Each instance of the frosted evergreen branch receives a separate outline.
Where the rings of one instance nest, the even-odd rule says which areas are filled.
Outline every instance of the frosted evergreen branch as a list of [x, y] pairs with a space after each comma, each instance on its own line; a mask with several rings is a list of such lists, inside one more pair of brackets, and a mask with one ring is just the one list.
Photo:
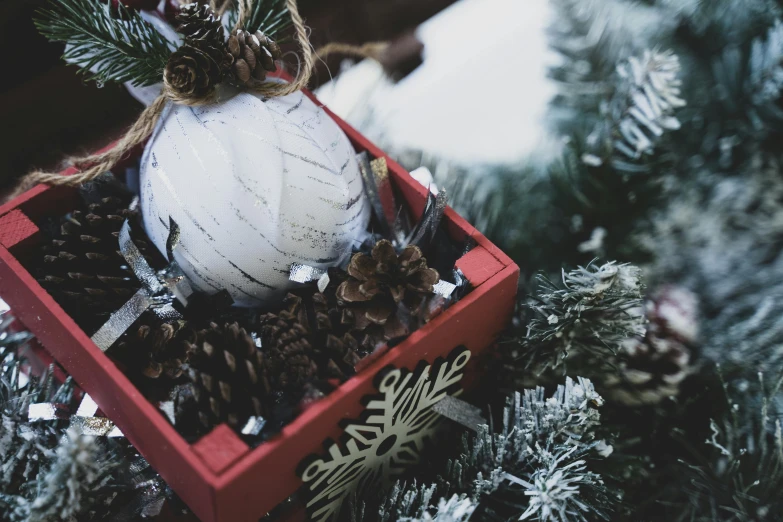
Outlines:
[[54, 380], [52, 367], [40, 378], [33, 378], [23, 386], [20, 380], [18, 368], [22, 363], [18, 358], [6, 362], [13, 368], [8, 372], [14, 377], [7, 382], [7, 394], [0, 406], [0, 491], [4, 493], [0, 500], [0, 519], [12, 522], [26, 522], [29, 516], [32, 502], [30, 496], [36, 489], [36, 478], [55, 454], [55, 449], [62, 434], [63, 427], [61, 422], [48, 422], [32, 423], [28, 422], [28, 411], [30, 404], [46, 402], [69, 403], [73, 390], [73, 384], [70, 378], [63, 384], [57, 387]]
[[51, 468], [38, 476], [35, 499], [29, 505], [29, 515], [26, 522], [46, 522], [52, 520], [68, 520], [82, 513], [87, 512], [90, 507], [101, 500], [101, 491], [111, 484], [113, 470], [118, 465], [109, 459], [105, 449], [94, 437], [82, 436], [76, 430], [70, 429], [62, 440], [56, 451]]
[[522, 479], [515, 478], [514, 482], [524, 487], [524, 496], [530, 497], [527, 509], [519, 516], [519, 520], [536, 520], [544, 522], [563, 522], [572, 521], [587, 522], [589, 516], [609, 519], [608, 514], [598, 505], [591, 505], [587, 499], [583, 498], [585, 489], [603, 489], [603, 481], [599, 475], [588, 471], [584, 460], [573, 458], [573, 454], [577, 451], [577, 447], [559, 449], [554, 452], [537, 446], [534, 451], [537, 464], [535, 470]]
[[425, 511], [420, 517], [414, 518], [406, 517], [399, 519], [402, 522], [467, 522], [470, 518], [477, 506], [470, 500], [463, 496], [453, 495], [450, 499], [441, 498], [438, 503], [437, 510], [433, 515]]
[[100, 82], [130, 82], [141, 87], [161, 82], [165, 67], [172, 50], [168, 41], [161, 35], [136, 12], [126, 7], [120, 2], [113, 6], [111, 0], [51, 0], [48, 4], [38, 12], [34, 21], [40, 32], [51, 41], [66, 43], [66, 48], [63, 58], [68, 62], [80, 67], [88, 79]]
[[764, 133], [773, 128], [780, 130], [783, 123], [783, 109], [778, 105], [783, 91], [783, 22], [779, 20], [762, 36], [755, 38], [749, 47], [728, 46], [712, 64], [713, 73], [721, 94], [721, 102], [731, 115], [746, 119], [744, 126], [753, 132]]
[[600, 122], [587, 140], [588, 145], [596, 152], [583, 154], [583, 161], [592, 166], [599, 166], [610, 158], [613, 168], [626, 172], [641, 171], [645, 169], [637, 164], [642, 157], [653, 153], [657, 144], [666, 131], [678, 130], [681, 125], [675, 114], [676, 110], [686, 105], [680, 94], [681, 81], [679, 77], [680, 69], [679, 58], [670, 51], [664, 52], [646, 50], [641, 57], [631, 57], [617, 66], [617, 85], [613, 98], [604, 105], [605, 120]]
[[646, 321], [642, 307], [642, 286], [640, 270], [632, 265], [610, 262], [599, 267], [593, 263], [567, 273], [563, 271], [562, 288], [543, 276], [539, 276], [540, 288], [529, 307], [534, 315], [527, 325], [527, 335], [518, 340], [520, 362], [526, 368], [532, 368], [540, 372], [563, 365], [572, 357], [590, 356], [603, 357], [614, 355], [622, 342], [628, 338], [644, 335]]
[[763, 376], [759, 373], [759, 382], [756, 386], [741, 382], [735, 383], [736, 391], [729, 391], [729, 387], [725, 385], [727, 403], [724, 415], [710, 423], [710, 435], [705, 442], [709, 449], [708, 454], [695, 463], [686, 463], [688, 472], [687, 481], [688, 487], [683, 496], [681, 507], [683, 515], [689, 519], [717, 522], [733, 520], [756, 520], [773, 519], [783, 511], [783, 498], [780, 494], [783, 484], [783, 430], [781, 426], [781, 389], [783, 385], [783, 373], [768, 391], [765, 386]]

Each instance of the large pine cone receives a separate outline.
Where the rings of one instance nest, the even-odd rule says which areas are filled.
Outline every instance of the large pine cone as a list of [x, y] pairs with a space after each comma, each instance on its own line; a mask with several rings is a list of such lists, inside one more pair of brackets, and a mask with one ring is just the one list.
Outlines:
[[253, 34], [237, 28], [228, 39], [227, 46], [229, 52], [233, 58], [232, 70], [234, 79], [238, 84], [243, 85], [256, 81], [264, 81], [267, 72], [272, 72], [276, 70], [275, 60], [280, 59], [282, 55], [280, 48], [273, 40], [260, 31]]
[[646, 304], [645, 310], [649, 323], [645, 338], [632, 338], [623, 343], [621, 356], [617, 371], [604, 379], [607, 397], [630, 406], [658, 403], [666, 398], [678, 395], [680, 383], [690, 374], [691, 350], [698, 338], [698, 301], [695, 295], [685, 289], [674, 287], [665, 287]]
[[189, 372], [190, 384], [186, 386], [186, 394], [197, 406], [193, 415], [196, 419], [178, 419], [177, 424], [188, 434], [203, 435], [219, 424], [225, 422], [234, 429], [241, 428], [251, 416], [265, 416], [266, 410], [265, 403], [271, 390], [264, 356], [246, 330], [237, 323], [227, 324], [221, 327], [213, 323], [206, 329], [198, 332], [196, 342], [191, 344], [189, 350], [190, 368]]
[[336, 297], [343, 314], [342, 323], [352, 325], [355, 330], [364, 330], [371, 326], [382, 327], [384, 340], [388, 340], [407, 333], [407, 329], [401, 322], [397, 313], [402, 304], [415, 314], [427, 297], [431, 296], [434, 286], [439, 281], [439, 273], [434, 269], [428, 268], [426, 260], [418, 247], [409, 245], [398, 255], [389, 240], [381, 240], [374, 246], [371, 257], [359, 252], [353, 256], [347, 270], [349, 277], [339, 285], [336, 291]]
[[[306, 302], [300, 297], [290, 294], [285, 299], [286, 309], [276, 314], [266, 314], [260, 318], [260, 329], [262, 337], [262, 348], [267, 356], [270, 374], [278, 376], [274, 381], [275, 386], [282, 390], [292, 390], [299, 391], [304, 383], [312, 381], [325, 381], [336, 379], [342, 382], [354, 374], [356, 365], [368, 353], [360, 348], [357, 340], [348, 333], [339, 334], [333, 328], [328, 313], [326, 302], [322, 294], [315, 294], [312, 299], [312, 313], [308, 314], [305, 309]], [[315, 317], [315, 324], [311, 327], [308, 315]]]
[[197, 42], [202, 42], [213, 47], [220, 47], [224, 45], [225, 41], [225, 35], [221, 20], [217, 16], [207, 4], [192, 3], [181, 7], [179, 12], [176, 16], [176, 20], [179, 24], [176, 30], [183, 35], [190, 44]]
[[[41, 284], [79, 325], [89, 334], [93, 333], [140, 288], [140, 284], [119, 251], [118, 236], [125, 219], [135, 219], [136, 213], [128, 209], [122, 198], [108, 197], [95, 204], [84, 204], [60, 221], [59, 230], [54, 230], [52, 240], [44, 245], [42, 258], [36, 271]], [[134, 242], [153, 267], [161, 266], [162, 260], [156, 250], [134, 231]]]

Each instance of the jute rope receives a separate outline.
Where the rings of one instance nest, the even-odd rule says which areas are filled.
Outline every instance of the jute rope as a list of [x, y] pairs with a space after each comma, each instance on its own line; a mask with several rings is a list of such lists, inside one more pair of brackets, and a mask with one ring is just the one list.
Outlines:
[[[13, 198], [40, 183], [58, 186], [77, 186], [87, 182], [112, 169], [135, 147], [141, 144], [151, 136], [168, 102], [191, 106], [200, 106], [218, 102], [217, 91], [201, 97], [185, 96], [175, 91], [167, 82], [164, 74], [164, 85], [162, 93], [153, 103], [142, 112], [139, 118], [113, 148], [105, 152], [72, 159], [72, 164], [80, 171], [72, 175], [64, 176], [57, 172], [33, 171], [22, 178], [10, 197]], [[287, 0], [287, 5], [295, 32], [295, 38], [302, 51], [302, 63], [294, 80], [289, 83], [267, 82], [249, 87], [248, 91], [260, 94], [266, 97], [276, 97], [285, 96], [305, 88], [312, 76], [315, 65], [315, 54], [309, 41], [306, 27], [298, 9], [296, 0]], [[322, 58], [330, 54], [340, 53], [377, 59], [385, 44], [371, 43], [361, 46], [333, 43], [320, 49], [318, 53]], [[238, 19], [236, 27], [242, 27], [254, 0], [238, 0]], [[210, 6], [218, 13], [224, 13], [231, 0], [210, 0]]]

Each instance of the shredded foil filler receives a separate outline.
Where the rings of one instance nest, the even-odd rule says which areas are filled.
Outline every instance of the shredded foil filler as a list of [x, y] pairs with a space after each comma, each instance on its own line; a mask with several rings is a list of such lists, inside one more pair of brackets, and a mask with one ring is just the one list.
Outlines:
[[289, 280], [299, 283], [306, 283], [318, 280], [325, 274], [325, 271], [314, 267], [297, 263], [293, 263], [290, 268]]
[[433, 293], [441, 296], [447, 299], [449, 299], [456, 288], [456, 285], [444, 280], [438, 280], [440, 281], [433, 286]]
[[67, 405], [56, 403], [35, 403], [28, 406], [28, 421], [32, 422], [64, 419], [68, 418], [69, 412]]
[[81, 417], [91, 417], [95, 415], [99, 407], [91, 397], [89, 394], [84, 394], [82, 401], [79, 406], [75, 415]]
[[327, 270], [318, 280], [317, 284], [319, 292], [324, 293], [329, 284], [330, 280]]
[[379, 194], [374, 173], [367, 152], [361, 152], [357, 157], [359, 168], [364, 184], [365, 193], [370, 201], [373, 213], [380, 224], [380, 231], [382, 235], [387, 236], [391, 235], [391, 226], [387, 221]]
[[254, 416], [249, 418], [246, 424], [242, 429], [241, 432], [244, 435], [248, 435], [255, 436], [259, 435], [266, 423], [266, 420], [262, 417], [258, 417]]
[[116, 428], [113, 422], [107, 418], [95, 417], [77, 417], [72, 417], [70, 426], [77, 429], [79, 433], [88, 436], [109, 436]]
[[482, 414], [481, 409], [453, 396], [446, 396], [433, 406], [433, 410], [443, 416], [473, 431], [477, 431], [478, 426], [487, 423]]
[[159, 408], [166, 416], [171, 423], [175, 426], [175, 412], [174, 403], [173, 399], [168, 401], [164, 401], [159, 403]]

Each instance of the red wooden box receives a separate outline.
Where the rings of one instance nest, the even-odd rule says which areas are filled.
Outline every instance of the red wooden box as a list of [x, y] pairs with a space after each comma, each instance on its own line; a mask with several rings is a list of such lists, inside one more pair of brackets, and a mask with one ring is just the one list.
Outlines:
[[[491, 346], [512, 312], [519, 269], [510, 259], [449, 207], [443, 218], [450, 235], [459, 241], [471, 237], [477, 246], [455, 263], [474, 287], [470, 293], [396, 347], [392, 348], [324, 399], [309, 408], [271, 440], [252, 450], [225, 425], [221, 425], [192, 445], [185, 442], [154, 405], [147, 401], [125, 376], [31, 276], [19, 261], [40, 238], [35, 222], [46, 216], [62, 215], [72, 208], [78, 194], [72, 189], [38, 186], [0, 208], [0, 293], [24, 323], [124, 433], [130, 441], [204, 522], [251, 522], [259, 518], [302, 486], [295, 468], [310, 453], [321, 453], [323, 440], [339, 438], [341, 419], [358, 417], [363, 408], [361, 398], [374, 392], [373, 377], [387, 365], [414, 370], [418, 362], [448, 355], [457, 345], [465, 345], [472, 353], [471, 364], [474, 368], [481, 358], [475, 355]], [[414, 213], [422, 212], [428, 192], [395, 162], [387, 158], [392, 179]], [[386, 155], [327, 109], [351, 140], [357, 151], [367, 151], [373, 158]]]

